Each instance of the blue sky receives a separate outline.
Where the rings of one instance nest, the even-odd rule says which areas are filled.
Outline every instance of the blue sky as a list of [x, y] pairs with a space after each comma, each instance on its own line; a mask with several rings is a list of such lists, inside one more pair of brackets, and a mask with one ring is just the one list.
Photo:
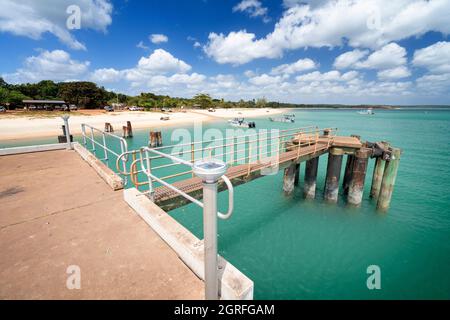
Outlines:
[[[35, 82], [45, 79], [57, 81], [86, 80], [93, 81], [109, 89], [130, 94], [138, 94], [143, 91], [176, 96], [191, 97], [199, 92], [209, 93], [214, 97], [234, 100], [260, 98], [283, 102], [306, 103], [450, 104], [450, 0], [364, 0], [314, 0], [192, 0], [188, 1], [84, 0], [0, 0], [0, 75], [10, 83]], [[67, 19], [75, 16], [66, 9], [74, 4], [80, 13], [80, 26], [70, 30], [67, 26]]]

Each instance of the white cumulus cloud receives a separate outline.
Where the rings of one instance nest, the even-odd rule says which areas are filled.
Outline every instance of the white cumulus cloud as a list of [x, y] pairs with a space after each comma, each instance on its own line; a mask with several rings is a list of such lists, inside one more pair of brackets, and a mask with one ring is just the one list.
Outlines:
[[73, 49], [86, 49], [85, 45], [78, 41], [67, 27], [66, 23], [69, 16], [66, 11], [69, 6], [74, 5], [79, 6], [81, 13], [81, 29], [92, 29], [97, 31], [106, 32], [107, 28], [112, 22], [112, 14], [113, 6], [109, 0], [23, 0], [19, 1], [13, 0], [0, 0], [0, 32], [8, 32], [15, 35], [24, 36], [37, 40], [41, 38], [45, 33], [49, 33], [55, 36], [63, 43]]
[[426, 68], [433, 73], [450, 73], [450, 42], [438, 42], [428, 47], [421, 49], [415, 51], [413, 61], [413, 65], [418, 67], [422, 67]]
[[407, 67], [403, 66], [401, 66], [390, 69], [383, 70], [378, 72], [377, 75], [380, 80], [388, 80], [405, 78], [411, 76], [411, 72], [410, 71]]
[[346, 52], [340, 55], [336, 58], [334, 63], [334, 67], [338, 69], [342, 69], [349, 68], [353, 66], [363, 58], [368, 55], [369, 51], [367, 50], [362, 50], [354, 49], [356, 50]]
[[263, 21], [266, 23], [270, 21], [270, 19], [268, 16], [268, 9], [265, 7], [263, 7], [261, 1], [257, 0], [242, 0], [242, 1], [237, 4], [237, 5], [233, 7], [233, 12], [244, 12], [248, 13], [251, 17], [262, 17]]
[[111, 83], [116, 82], [120, 80], [122, 76], [122, 72], [113, 68], [104, 68], [102, 69], [98, 69], [93, 72], [90, 76], [90, 80], [95, 82], [98, 83]]
[[288, 74], [288, 75], [300, 72], [317, 68], [317, 67], [316, 63], [312, 60], [308, 58], [304, 59], [300, 59], [297, 61], [291, 64], [284, 64], [279, 66], [272, 69], [271, 73], [274, 74]]
[[24, 62], [23, 67], [18, 69], [15, 73], [2, 75], [6, 81], [14, 83], [38, 82], [42, 80], [65, 81], [72, 79], [76, 79], [85, 75], [88, 70], [90, 64], [88, 61], [82, 62], [71, 59], [70, 54], [62, 50], [56, 50], [52, 51], [42, 51], [39, 55], [26, 58]]
[[280, 57], [284, 51], [310, 47], [334, 47], [346, 44], [354, 48], [368, 48], [375, 50], [391, 42], [422, 35], [429, 31], [434, 31], [446, 34], [450, 34], [450, 25], [447, 20], [450, 15], [450, 0], [434, 0], [430, 1], [418, 0], [336, 0], [326, 2], [322, 1], [317, 5], [303, 4], [299, 3], [285, 11], [280, 20], [276, 23], [273, 31], [265, 36], [259, 39], [254, 34], [245, 30], [232, 31], [226, 35], [212, 32], [209, 36], [209, 41], [204, 48], [206, 54], [219, 63], [243, 64], [258, 58], [273, 58]]
[[166, 35], [162, 34], [153, 34], [149, 36], [149, 39], [152, 43], [156, 44], [165, 43], [169, 41], [168, 37]]

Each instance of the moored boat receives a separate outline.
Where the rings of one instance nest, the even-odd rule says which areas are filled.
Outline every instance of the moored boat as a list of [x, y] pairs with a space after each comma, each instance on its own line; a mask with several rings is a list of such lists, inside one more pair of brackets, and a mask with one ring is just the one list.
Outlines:
[[246, 120], [243, 118], [236, 118], [232, 120], [228, 120], [228, 121], [231, 126], [238, 127], [253, 128], [257, 127], [256, 126], [255, 122], [244, 121]]
[[283, 116], [278, 118], [274, 118], [270, 117], [269, 120], [272, 122], [276, 122], [291, 123], [295, 123], [295, 114], [291, 114], [287, 115], [283, 115]]

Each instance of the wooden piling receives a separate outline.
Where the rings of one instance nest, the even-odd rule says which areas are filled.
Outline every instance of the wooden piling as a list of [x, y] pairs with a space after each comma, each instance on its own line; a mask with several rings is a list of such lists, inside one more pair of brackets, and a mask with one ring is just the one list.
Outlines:
[[149, 135], [149, 147], [153, 148], [162, 146], [162, 136], [161, 132], [157, 132], [151, 131]]
[[113, 133], [114, 131], [113, 127], [110, 123], [106, 122], [105, 125], [105, 129], [104, 131], [109, 133]]
[[352, 155], [347, 155], [347, 159], [344, 176], [343, 183], [343, 192], [346, 196], [348, 194], [350, 183], [352, 176], [353, 165], [355, 157]]
[[132, 126], [130, 121], [127, 121], [127, 125], [128, 137], [130, 138], [134, 137], [133, 136]]
[[317, 174], [318, 170], [319, 157], [316, 157], [306, 162], [305, 173], [304, 184], [304, 188], [303, 192], [306, 199], [315, 199]]
[[385, 168], [386, 162], [382, 157], [377, 157], [373, 173], [371, 190], [370, 195], [372, 198], [377, 199], [379, 195], [384, 172]]
[[327, 173], [325, 187], [324, 195], [324, 199], [329, 202], [337, 202], [338, 198], [339, 188], [339, 182], [341, 173], [342, 161], [344, 153], [342, 149], [332, 148], [329, 153], [327, 168]]
[[124, 126], [122, 127], [123, 131], [122, 137], [124, 138], [128, 138], [129, 137], [128, 130], [127, 126]]
[[364, 185], [367, 169], [368, 162], [371, 150], [367, 148], [362, 148], [355, 153], [352, 169], [351, 178], [349, 185], [348, 196], [348, 203], [352, 205], [359, 206], [362, 201], [364, 189]]
[[389, 208], [398, 170], [401, 154], [401, 150], [397, 148], [392, 148], [392, 152], [390, 160], [386, 162], [385, 168], [382, 181], [379, 195], [378, 199], [377, 208], [382, 211], [386, 211]]
[[162, 137], [162, 133], [159, 131], [157, 135], [158, 146], [162, 146], [163, 144]]
[[299, 163], [297, 164], [296, 165], [296, 169], [295, 176], [294, 185], [297, 186], [299, 185], [300, 175], [300, 163]]
[[291, 164], [291, 165], [284, 170], [283, 187], [283, 188], [285, 195], [290, 195], [293, 193], [295, 186], [296, 166], [295, 162]]

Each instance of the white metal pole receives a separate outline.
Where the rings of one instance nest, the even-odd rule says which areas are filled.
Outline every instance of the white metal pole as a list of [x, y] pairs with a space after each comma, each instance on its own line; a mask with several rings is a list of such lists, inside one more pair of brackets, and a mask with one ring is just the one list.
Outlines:
[[217, 181], [213, 182], [207, 182], [203, 181], [203, 194], [204, 206], [203, 211], [204, 233], [205, 281], [205, 296], [206, 300], [216, 300], [219, 298], [218, 291], [218, 281], [217, 236]]

